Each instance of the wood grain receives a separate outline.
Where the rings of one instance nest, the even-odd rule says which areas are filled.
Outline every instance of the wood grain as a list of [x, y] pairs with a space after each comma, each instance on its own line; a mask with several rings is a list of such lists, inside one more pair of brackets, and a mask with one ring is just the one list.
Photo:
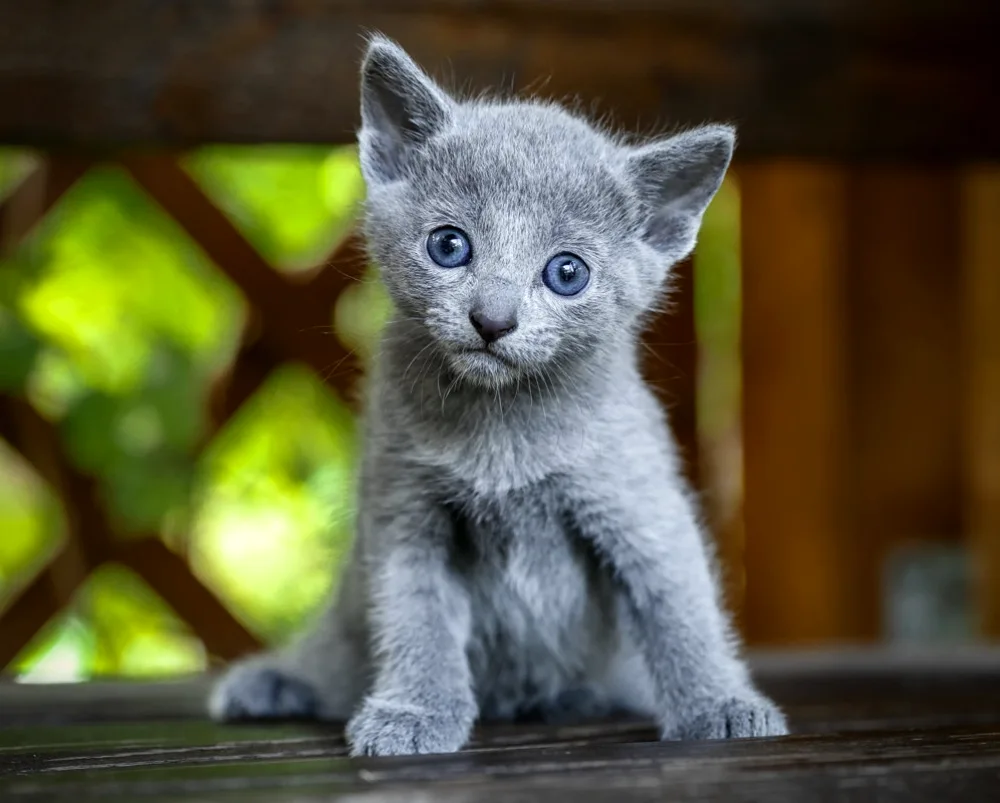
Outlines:
[[479, 89], [507, 85], [558, 98], [579, 97], [583, 107], [615, 112], [621, 123], [646, 130], [721, 118], [740, 125], [742, 155], [950, 160], [1000, 156], [1000, 119], [993, 93], [1000, 82], [992, 4], [984, 0], [927, 0], [916, 5], [898, 0], [814, 2], [807, 0], [674, 0], [615, 2], [608, 0], [440, 0], [418, 4], [396, 0], [179, 0], [169, 3], [62, 1], [0, 4], [0, 141], [38, 146], [103, 148], [140, 144], [188, 145], [207, 142], [346, 142], [357, 125], [357, 69], [364, 30], [380, 30], [400, 40], [429, 70]]
[[857, 630], [849, 551], [845, 548], [849, 522], [844, 507], [843, 469], [845, 454], [846, 365], [845, 298], [848, 175], [845, 169], [801, 162], [781, 161], [742, 167], [737, 174], [741, 186], [743, 247], [743, 307], [742, 316], [745, 562], [746, 582], [742, 626], [751, 644], [792, 644], [849, 637]]
[[963, 185], [964, 257], [964, 287], [962, 313], [965, 324], [964, 442], [967, 523], [975, 572], [975, 597], [982, 635], [992, 639], [1000, 639], [1000, 228], [1000, 171], [995, 167], [980, 167], [968, 173]]
[[11, 803], [148, 800], [163, 803], [211, 801], [479, 801], [772, 801], [794, 803], [843, 799], [888, 801], [993, 800], [1000, 763], [1000, 656], [995, 650], [963, 653], [895, 654], [882, 651], [755, 655], [753, 663], [757, 680], [787, 709], [797, 733], [792, 738], [709, 742], [661, 743], [651, 722], [607, 721], [560, 727], [515, 724], [478, 727], [469, 748], [457, 754], [386, 759], [348, 759], [340, 727], [284, 723], [220, 727], [206, 721], [203, 712], [207, 678], [159, 684], [113, 683], [43, 687], [0, 684], [0, 798]]
[[0, 255], [5, 257], [12, 253], [35, 228], [41, 220], [66, 192], [93, 164], [90, 160], [68, 156], [62, 156], [50, 159], [33, 170], [7, 197], [0, 200]]
[[881, 617], [885, 560], [893, 549], [912, 543], [960, 542], [963, 537], [962, 483], [961, 236], [960, 182], [957, 170], [871, 167], [852, 176], [849, 200], [849, 254], [845, 277], [849, 306], [845, 323], [849, 357], [846, 479], [849, 487], [850, 530], [844, 536], [851, 548], [850, 591], [859, 613], [853, 638], [876, 639], [883, 634]]
[[[346, 399], [352, 397], [352, 371], [333, 369], [353, 366], [352, 356], [336, 337], [331, 337], [333, 307], [340, 290], [351, 281], [352, 272], [361, 268], [357, 237], [348, 237], [324, 270], [297, 282], [282, 276], [251, 246], [226, 215], [211, 202], [197, 184], [168, 153], [127, 154], [121, 161], [131, 175], [190, 236], [222, 272], [236, 284], [260, 317], [258, 327], [265, 346], [273, 356], [305, 364]], [[236, 384], [246, 386], [250, 373]]]
[[39, 574], [11, 596], [0, 611], [0, 672], [23, 650], [47, 619], [67, 605], [73, 594], [92, 571], [106, 562], [122, 562], [139, 572], [195, 632], [211, 655], [230, 660], [261, 648], [261, 643], [238, 621], [203, 583], [195, 577], [180, 557], [170, 552], [155, 533], [133, 533], [130, 539], [121, 538], [103, 506], [99, 483], [72, 466], [61, 450], [57, 428], [39, 414], [27, 401], [0, 393], [0, 435], [23, 456], [45, 480], [63, 504], [67, 534], [65, 546]]

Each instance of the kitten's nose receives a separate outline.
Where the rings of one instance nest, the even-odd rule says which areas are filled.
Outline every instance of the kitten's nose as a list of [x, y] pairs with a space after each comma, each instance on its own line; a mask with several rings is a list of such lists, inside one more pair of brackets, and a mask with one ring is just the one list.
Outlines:
[[486, 343], [491, 343], [517, 329], [517, 321], [513, 315], [504, 317], [498, 320], [492, 318], [481, 311], [475, 310], [470, 313], [469, 318], [473, 326]]

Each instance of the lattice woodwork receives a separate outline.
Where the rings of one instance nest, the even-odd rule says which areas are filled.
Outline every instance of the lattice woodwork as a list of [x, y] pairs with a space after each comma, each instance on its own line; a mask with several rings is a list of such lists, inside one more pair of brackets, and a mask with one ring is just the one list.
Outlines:
[[[364, 265], [364, 255], [356, 235], [348, 235], [324, 264], [305, 277], [285, 278], [270, 266], [179, 165], [175, 154], [157, 153], [116, 160], [191, 237], [223, 273], [242, 289], [255, 324], [246, 328], [242, 344], [228, 373], [211, 389], [211, 425], [204, 446], [279, 365], [289, 360], [310, 366], [338, 395], [350, 401], [357, 366], [351, 355], [330, 333], [333, 308], [339, 294]], [[66, 542], [52, 559], [0, 612], [0, 669], [9, 665], [46, 623], [62, 609], [90, 574], [104, 563], [118, 562], [132, 569], [160, 595], [203, 642], [210, 655], [226, 661], [261, 647], [259, 642], [194, 574], [182, 556], [171, 551], [155, 533], [134, 534], [127, 538], [118, 538], [99, 500], [95, 481], [74, 468], [63, 455], [56, 428], [24, 400], [0, 393], [0, 433], [46, 481], [63, 504], [67, 523]], [[80, 158], [54, 157], [33, 171], [0, 206], [0, 247], [5, 255], [23, 241], [55, 203], [96, 162]]]

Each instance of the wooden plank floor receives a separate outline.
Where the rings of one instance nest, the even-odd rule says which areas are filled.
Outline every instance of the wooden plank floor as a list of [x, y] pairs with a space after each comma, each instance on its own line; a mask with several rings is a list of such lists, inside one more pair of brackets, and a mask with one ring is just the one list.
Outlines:
[[11, 803], [78, 801], [230, 801], [300, 803], [315, 801], [574, 801], [789, 801], [1000, 801], [1000, 653], [999, 649], [935, 656], [852, 653], [758, 656], [753, 664], [761, 684], [787, 707], [796, 734], [788, 738], [731, 742], [659, 743], [649, 723], [615, 722], [560, 729], [517, 726], [481, 728], [470, 748], [457, 755], [392, 759], [348, 759], [339, 729], [299, 725], [220, 727], [206, 721], [202, 713], [205, 680], [152, 684], [94, 684], [74, 686], [31, 686], [0, 683], [0, 801]]

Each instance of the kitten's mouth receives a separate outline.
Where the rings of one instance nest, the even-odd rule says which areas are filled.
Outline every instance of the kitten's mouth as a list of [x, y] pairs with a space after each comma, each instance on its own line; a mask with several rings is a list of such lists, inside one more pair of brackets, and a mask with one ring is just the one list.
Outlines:
[[470, 349], [463, 349], [456, 354], [454, 359], [459, 370], [465, 375], [493, 380], [509, 377], [511, 371], [517, 371], [517, 365], [507, 357], [486, 346], [480, 348]]
[[511, 361], [507, 358], [489, 347], [489, 345], [484, 345], [483, 347], [465, 350], [471, 354], [483, 355], [487, 357], [504, 363], [510, 365], [512, 365]]

